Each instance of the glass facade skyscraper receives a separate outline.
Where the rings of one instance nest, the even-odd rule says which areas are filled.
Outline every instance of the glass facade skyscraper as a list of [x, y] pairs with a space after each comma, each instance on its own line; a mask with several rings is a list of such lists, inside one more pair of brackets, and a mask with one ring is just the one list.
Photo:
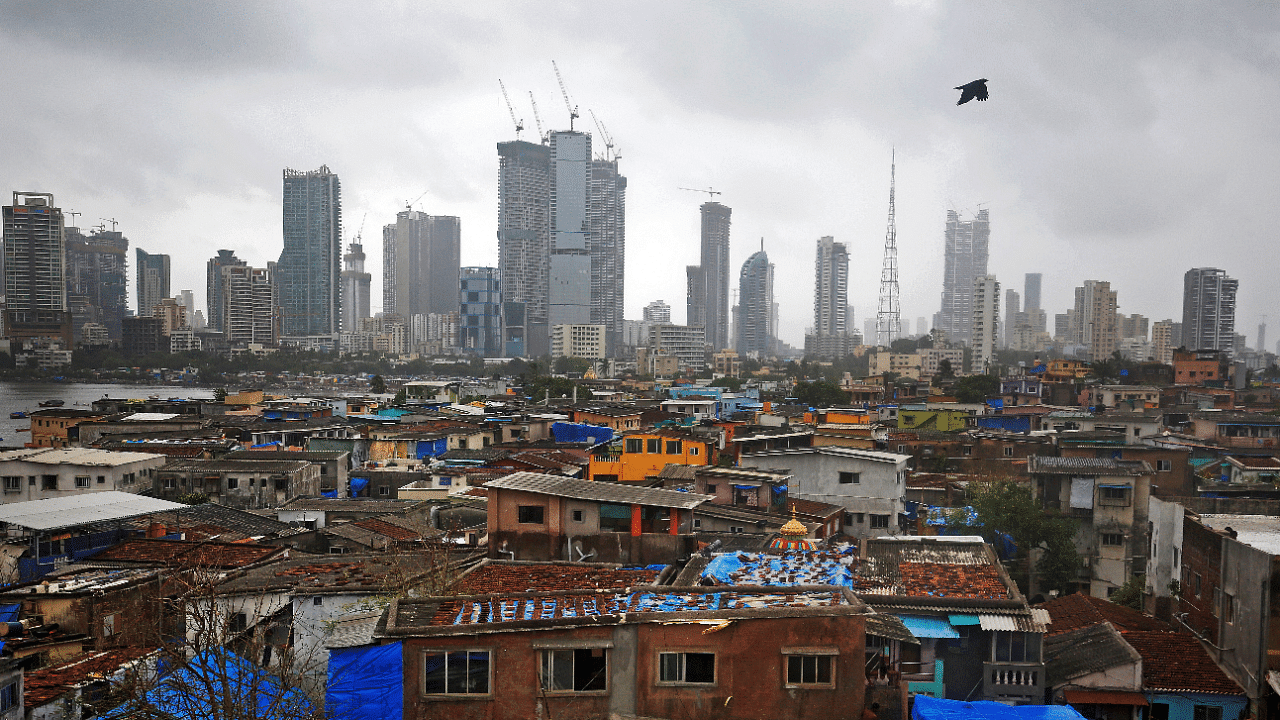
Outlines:
[[341, 204], [339, 179], [326, 165], [314, 171], [283, 170], [283, 248], [274, 276], [281, 315], [281, 339], [325, 336], [335, 341], [340, 328], [341, 302], [340, 284], [341, 262]]

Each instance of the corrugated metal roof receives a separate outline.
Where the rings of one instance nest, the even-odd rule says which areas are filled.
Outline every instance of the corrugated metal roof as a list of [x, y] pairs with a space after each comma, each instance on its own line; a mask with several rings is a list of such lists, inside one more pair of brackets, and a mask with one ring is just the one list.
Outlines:
[[32, 530], [48, 530], [65, 528], [105, 521], [125, 519], [147, 514], [188, 508], [184, 504], [118, 491], [104, 491], [73, 496], [6, 504], [0, 504], [0, 521]]
[[140, 422], [169, 420], [180, 416], [179, 414], [173, 413], [139, 412], [127, 416], [120, 419], [123, 421], [135, 421]]
[[898, 616], [876, 613], [866, 616], [865, 634], [896, 640], [913, 644], [920, 644], [919, 640], [914, 636]]
[[30, 449], [32, 452], [22, 451], [0, 454], [0, 461], [12, 460], [49, 465], [76, 465], [98, 467], [113, 467], [143, 461], [155, 461], [158, 456], [153, 453], [121, 452], [88, 448], [66, 448], [64, 449]]
[[486, 483], [486, 489], [506, 489], [545, 494], [582, 500], [685, 509], [691, 509], [713, 498], [714, 496], [601, 482], [588, 481], [528, 472], [520, 472]]
[[1030, 617], [1011, 615], [1001, 615], [979, 614], [979, 622], [981, 629], [985, 631], [1032, 632], [1045, 632], [1045, 625]]
[[1136, 475], [1149, 474], [1153, 472], [1150, 465], [1143, 460], [1120, 460], [1108, 458], [1067, 457], [1045, 456], [1030, 456], [1028, 460], [1028, 472], [1035, 473], [1067, 474], [1084, 473], [1098, 475]]

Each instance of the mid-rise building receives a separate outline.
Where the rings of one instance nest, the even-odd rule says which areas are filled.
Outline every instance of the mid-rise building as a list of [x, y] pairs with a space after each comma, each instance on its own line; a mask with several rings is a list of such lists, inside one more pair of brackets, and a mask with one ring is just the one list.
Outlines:
[[189, 327], [188, 316], [185, 307], [173, 298], [162, 298], [152, 309], [151, 316], [155, 317], [161, 321], [161, 336], [169, 337], [172, 331]]
[[342, 305], [341, 324], [344, 332], [354, 332], [359, 326], [360, 320], [370, 316], [371, 312], [370, 304], [371, 274], [364, 271], [365, 254], [360, 243], [350, 243], [347, 252], [344, 256], [345, 268], [341, 274], [342, 294]]
[[460, 218], [452, 216], [435, 216], [411, 209], [398, 212], [391, 252], [384, 255], [384, 263], [391, 262], [394, 269], [390, 275], [393, 280], [394, 308], [383, 310], [408, 317], [415, 314], [445, 314], [459, 311], [458, 291], [460, 278]]
[[661, 300], [656, 300], [646, 305], [643, 311], [643, 320], [649, 322], [671, 323], [671, 308], [668, 304]]
[[1010, 346], [1013, 335], [1016, 330], [1026, 325], [1026, 316], [1021, 309], [1021, 296], [1016, 290], [1008, 290], [1004, 292], [1005, 300], [1005, 310], [1001, 325], [1001, 332], [1003, 336], [1003, 343], [1006, 348]]
[[1217, 268], [1193, 268], [1184, 275], [1184, 287], [1181, 345], [1190, 350], [1210, 349], [1231, 351], [1234, 345], [1236, 300], [1238, 281]]
[[665, 356], [677, 358], [678, 365], [681, 369], [696, 373], [706, 368], [706, 342], [705, 329], [701, 326], [696, 326], [655, 323], [650, 326], [649, 341], [646, 350], [648, 356], [653, 357]]
[[1173, 322], [1171, 318], [1153, 324], [1151, 330], [1152, 356], [1155, 361], [1166, 364], [1172, 364], [1173, 352], [1177, 348], [1173, 343]]
[[51, 193], [13, 192], [12, 205], [2, 207], [5, 305], [4, 331], [7, 338], [21, 342], [28, 340], [59, 341], [64, 349], [72, 345], [72, 323], [67, 301], [64, 218]]
[[727, 349], [731, 341], [729, 330], [730, 320], [730, 253], [731, 208], [716, 202], [708, 202], [701, 205], [700, 264], [687, 267], [687, 324], [705, 326], [707, 343], [715, 349]]
[[945, 235], [944, 273], [941, 307], [933, 326], [943, 331], [947, 342], [968, 344], [972, 342], [973, 299], [974, 279], [987, 275], [990, 226], [988, 209], [980, 209], [973, 220], [961, 220], [956, 210], [948, 211]]
[[221, 268], [222, 280], [220, 294], [224, 304], [219, 313], [224, 321], [224, 338], [231, 347], [244, 347], [251, 343], [274, 347], [278, 340], [276, 285], [272, 282], [271, 269], [254, 268], [246, 265], [226, 265]]
[[499, 269], [491, 267], [467, 267], [461, 269], [461, 291], [459, 302], [461, 309], [458, 344], [463, 350], [487, 357], [501, 357], [504, 350], [501, 309], [502, 301], [500, 290]]
[[94, 324], [104, 327], [110, 340], [119, 340], [121, 336], [121, 319], [128, 313], [127, 266], [128, 239], [120, 232], [99, 230], [86, 237], [76, 227], [66, 227], [65, 232], [67, 293], [69, 309], [73, 312], [73, 332], [76, 342], [86, 342], [83, 329], [85, 324]]
[[[520, 343], [525, 350], [509, 356], [542, 355], [549, 351], [548, 302], [549, 289], [551, 156], [549, 146], [518, 141], [498, 143], [499, 179], [498, 239], [500, 283], [506, 302], [522, 304], [524, 320], [517, 326], [525, 329]], [[512, 318], [507, 312], [508, 328]]]
[[985, 374], [991, 370], [998, 344], [1000, 322], [999, 318], [1000, 286], [994, 275], [984, 275], [974, 279], [972, 292], [973, 316], [971, 325], [972, 339], [972, 372]]
[[1121, 313], [1117, 317], [1119, 338], [1133, 338], [1143, 340], [1147, 340], [1149, 332], [1150, 320], [1140, 314], [1125, 315]]
[[138, 248], [136, 252], [137, 266], [136, 270], [137, 274], [136, 295], [138, 316], [151, 316], [154, 308], [163, 299], [170, 297], [170, 256], [166, 254], [152, 254]]
[[606, 357], [606, 328], [601, 325], [553, 325], [551, 340], [552, 357], [573, 357], [589, 359], [602, 359]]
[[147, 356], [169, 351], [167, 338], [162, 334], [163, 324], [162, 319], [152, 316], [125, 317], [122, 322], [122, 337], [121, 350], [124, 355], [131, 356]]
[[340, 282], [341, 262], [341, 199], [339, 178], [324, 165], [316, 171], [283, 170], [283, 249], [271, 277], [277, 286], [276, 295], [280, 313], [280, 336], [290, 338], [291, 343], [309, 343], [311, 337], [322, 343], [327, 338], [335, 345], [340, 328], [341, 302]]
[[233, 250], [221, 249], [218, 254], [207, 262], [207, 286], [206, 297], [208, 312], [207, 327], [213, 330], [226, 331], [224, 315], [225, 301], [223, 294], [224, 286], [222, 268], [227, 267], [247, 265], [246, 261], [237, 258]]
[[774, 332], [773, 324], [774, 312], [773, 289], [774, 269], [765, 251], [761, 249], [749, 257], [743, 266], [740, 275], [736, 351], [747, 357], [766, 357], [772, 353]]

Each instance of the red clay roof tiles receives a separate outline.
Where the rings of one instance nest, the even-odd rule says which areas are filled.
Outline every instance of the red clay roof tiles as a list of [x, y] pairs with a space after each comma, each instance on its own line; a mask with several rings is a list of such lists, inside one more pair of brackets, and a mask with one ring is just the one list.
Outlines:
[[1049, 611], [1051, 619], [1048, 629], [1048, 634], [1053, 635], [1097, 624], [1106, 621], [1111, 623], [1121, 632], [1133, 630], [1140, 631], [1164, 631], [1170, 629], [1166, 623], [1148, 615], [1103, 599], [1080, 593], [1056, 598], [1040, 606]]
[[1010, 594], [995, 568], [988, 565], [971, 565], [901, 562], [899, 566], [902, 588], [907, 596], [934, 596], [958, 598], [1006, 599]]
[[58, 697], [76, 685], [89, 680], [91, 675], [99, 676], [111, 674], [123, 665], [155, 652], [155, 648], [130, 648], [87, 653], [60, 664], [26, 673], [23, 683], [23, 699], [25, 708], [39, 707]]
[[256, 563], [284, 550], [280, 547], [241, 543], [176, 541], [155, 539], [136, 539], [120, 543], [94, 556], [94, 560], [108, 560], [158, 563], [167, 566], [193, 566], [213, 568], [237, 568]]
[[1210, 657], [1198, 639], [1188, 633], [1144, 631], [1122, 632], [1123, 637], [1143, 658], [1143, 684], [1147, 690], [1242, 695], [1244, 691], [1237, 683], [1229, 678]]

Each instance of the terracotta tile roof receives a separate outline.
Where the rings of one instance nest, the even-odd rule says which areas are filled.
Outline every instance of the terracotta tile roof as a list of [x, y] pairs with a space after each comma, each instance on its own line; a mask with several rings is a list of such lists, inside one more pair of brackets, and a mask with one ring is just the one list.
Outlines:
[[502, 593], [630, 587], [654, 582], [659, 574], [657, 570], [634, 568], [615, 568], [576, 564], [506, 564], [489, 562], [462, 576], [450, 589], [458, 595], [472, 595]]
[[995, 568], [990, 566], [903, 562], [898, 565], [904, 595], [916, 597], [933, 596], [959, 598], [1003, 599], [1009, 598], [1009, 592]]
[[123, 648], [115, 650], [87, 653], [60, 664], [26, 673], [23, 682], [23, 693], [24, 707], [28, 709], [42, 706], [62, 695], [74, 686], [89, 680], [91, 676], [110, 675], [123, 665], [155, 652], [156, 648]]
[[1244, 691], [1237, 683], [1226, 676], [1195, 637], [1187, 633], [1142, 631], [1132, 631], [1122, 633], [1125, 640], [1143, 657], [1143, 682], [1145, 689], [1159, 691], [1243, 695]]
[[1050, 613], [1051, 622], [1048, 627], [1048, 635], [1054, 635], [1109, 621], [1118, 631], [1164, 631], [1170, 629], [1167, 624], [1155, 618], [1127, 607], [1081, 593], [1056, 598], [1040, 605]]
[[226, 569], [239, 568], [266, 560], [277, 554], [284, 554], [286, 548], [245, 543], [199, 542], [153, 539], [135, 539], [126, 541], [102, 551], [92, 558], [96, 561], [109, 560], [159, 564], [170, 567], [201, 567]]
[[389, 522], [390, 518], [368, 518], [350, 523], [355, 525], [398, 541], [413, 541], [420, 540], [429, 535], [437, 535], [439, 531], [430, 531], [426, 528], [416, 529], [404, 523]]
[[1233, 456], [1228, 459], [1237, 463], [1246, 468], [1267, 469], [1275, 469], [1280, 468], [1280, 459], [1272, 457], [1255, 457]]
[[384, 592], [390, 586], [409, 587], [419, 581], [425, 572], [430, 569], [431, 558], [420, 552], [347, 554], [340, 556], [342, 560], [329, 560], [324, 556], [308, 556], [296, 555], [290, 559], [254, 568], [219, 585], [218, 590], [222, 594], [256, 593], [271, 590], [287, 591], [296, 594], [361, 593], [374, 594]]

